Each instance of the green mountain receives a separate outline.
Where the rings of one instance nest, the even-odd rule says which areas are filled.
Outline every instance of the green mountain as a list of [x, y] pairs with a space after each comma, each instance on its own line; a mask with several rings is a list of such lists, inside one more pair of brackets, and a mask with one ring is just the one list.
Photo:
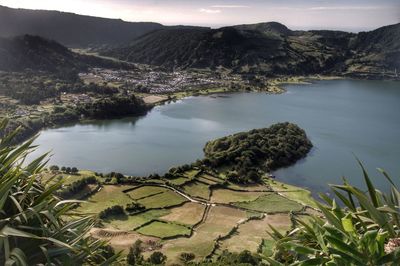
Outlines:
[[104, 51], [105, 54], [120, 58], [129, 61], [162, 66], [169, 69], [202, 68], [209, 68], [214, 69], [221, 66], [242, 73], [285, 74], [342, 74], [357, 75], [366, 72], [370, 75], [378, 76], [385, 72], [394, 73], [396, 67], [400, 69], [399, 44], [399, 36], [400, 24], [385, 27], [369, 32], [364, 32], [357, 34], [338, 31], [292, 31], [285, 26], [276, 22], [247, 25], [243, 25], [213, 29], [162, 29], [144, 35], [134, 40], [130, 45]]
[[110, 19], [80, 15], [55, 11], [32, 10], [24, 9], [16, 9], [0, 6], [0, 37], [12, 37], [26, 34], [42, 36], [46, 38], [55, 40], [67, 46], [80, 47], [86, 47], [90, 45], [98, 46], [103, 44], [112, 45], [128, 43], [139, 36], [154, 30], [163, 28], [162, 24], [154, 23], [137, 23], [127, 22], [117, 19]]
[[60, 44], [54, 41], [48, 40], [38, 36], [25, 35], [13, 38], [0, 38], [0, 71], [20, 71], [27, 70], [53, 72], [70, 72], [74, 70], [81, 70], [91, 66], [108, 67], [114, 68], [117, 67], [127, 67], [127, 64], [119, 63], [109, 60], [102, 59], [98, 57], [77, 54]]

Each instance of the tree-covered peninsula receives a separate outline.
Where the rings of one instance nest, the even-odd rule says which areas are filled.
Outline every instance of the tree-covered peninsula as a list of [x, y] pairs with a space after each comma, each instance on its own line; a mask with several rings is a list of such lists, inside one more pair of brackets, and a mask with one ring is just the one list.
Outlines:
[[305, 131], [294, 124], [286, 122], [273, 125], [269, 128], [255, 129], [248, 132], [243, 132], [211, 141], [206, 144], [204, 150], [206, 158], [205, 163], [217, 168], [223, 168], [228, 169], [228, 176], [230, 180], [240, 183], [246, 183], [257, 182], [260, 178], [258, 170], [270, 171], [282, 167], [288, 166], [305, 157], [312, 147], [312, 143], [308, 138]]

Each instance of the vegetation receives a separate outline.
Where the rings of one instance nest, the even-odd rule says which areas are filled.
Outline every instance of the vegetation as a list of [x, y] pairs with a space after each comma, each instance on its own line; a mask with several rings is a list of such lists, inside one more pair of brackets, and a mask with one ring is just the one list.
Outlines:
[[299, 211], [304, 207], [296, 201], [289, 200], [277, 194], [273, 193], [269, 193], [269, 194], [261, 196], [254, 201], [246, 202], [242, 202], [234, 203], [234, 205], [243, 208], [248, 209], [253, 211], [264, 212], [282, 212], [295, 211]]
[[213, 167], [231, 167], [232, 170], [228, 173], [229, 180], [235, 182], [244, 184], [249, 183], [259, 182], [261, 177], [257, 170], [264, 167], [267, 171], [290, 165], [302, 158], [310, 151], [312, 145], [305, 132], [296, 125], [289, 123], [279, 123], [268, 128], [252, 130], [248, 132], [239, 133], [231, 136], [221, 138], [207, 143], [204, 149], [206, 159], [203, 161]]
[[[53, 193], [62, 186], [62, 182], [58, 182], [49, 186], [40, 182], [40, 177], [45, 167], [46, 154], [26, 165], [22, 164], [26, 157], [33, 150], [32, 139], [17, 147], [12, 147], [10, 142], [17, 133], [16, 131], [9, 135], [5, 135], [0, 142], [0, 249], [0, 265], [65, 264], [72, 264], [76, 265], [110, 263], [118, 257], [104, 243], [89, 237], [88, 233], [96, 222], [93, 217], [85, 216], [78, 217], [74, 215], [73, 210], [75, 203], [70, 201], [62, 201]], [[0, 130], [4, 131], [7, 125], [7, 121], [1, 121]]]
[[114, 206], [109, 207], [105, 209], [99, 213], [99, 218], [101, 219], [105, 219], [111, 216], [125, 215], [124, 208], [122, 206], [118, 205], [114, 205]]
[[281, 24], [273, 22], [226, 27], [218, 29], [192, 28], [188, 29], [179, 28], [158, 30], [136, 39], [130, 45], [106, 50], [104, 54], [137, 63], [151, 64], [171, 69], [191, 69], [196, 68], [201, 69], [210, 68], [217, 71], [221, 66], [248, 77], [251, 84], [258, 82], [254, 74], [269, 75], [301, 75], [326, 73], [331, 74], [345, 74], [355, 76], [379, 78], [385, 77], [396, 78], [395, 70], [400, 68], [398, 57], [400, 49], [398, 44], [400, 24], [387, 26], [368, 32], [362, 32], [357, 34], [338, 31], [315, 30], [311, 31], [293, 31]]
[[191, 230], [187, 227], [177, 224], [173, 223], [169, 223], [157, 221], [155, 221], [147, 225], [146, 225], [138, 229], [137, 231], [142, 234], [152, 236], [163, 238], [174, 237], [172, 236], [181, 235], [190, 235]]
[[81, 191], [86, 186], [89, 184], [95, 184], [98, 182], [96, 178], [93, 176], [89, 176], [91, 177], [86, 177], [78, 180], [67, 186], [68, 187], [63, 188], [59, 191], [56, 193], [62, 198], [69, 198], [75, 194]]
[[384, 176], [390, 184], [391, 188], [389, 193], [385, 193], [375, 188], [367, 172], [362, 167], [367, 190], [352, 186], [345, 178], [343, 185], [332, 185], [331, 189], [335, 198], [331, 198], [322, 193], [320, 196], [323, 203], [316, 201], [318, 208], [322, 213], [324, 218], [313, 215], [311, 221], [307, 223], [298, 218], [295, 219], [296, 225], [295, 229], [284, 235], [276, 231], [273, 235], [277, 242], [275, 255], [267, 260], [273, 265], [363, 265], [398, 265], [400, 261], [400, 246], [399, 242], [400, 214], [398, 205], [400, 198], [400, 193], [398, 188], [387, 173], [381, 170]]

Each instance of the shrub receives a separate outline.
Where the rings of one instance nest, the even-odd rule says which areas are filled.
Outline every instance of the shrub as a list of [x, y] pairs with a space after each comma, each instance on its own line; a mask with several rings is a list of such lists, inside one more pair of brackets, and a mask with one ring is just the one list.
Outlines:
[[351, 186], [345, 178], [343, 185], [332, 185], [331, 189], [335, 198], [331, 198], [323, 194], [319, 195], [324, 203], [316, 201], [318, 208], [324, 216], [323, 218], [313, 215], [311, 223], [306, 223], [295, 216], [296, 228], [284, 236], [272, 227], [274, 232], [273, 237], [277, 240], [277, 244], [274, 256], [268, 259], [271, 264], [282, 263], [286, 264], [309, 265], [400, 265], [400, 245], [396, 242], [400, 237], [400, 213], [399, 208], [400, 192], [395, 184], [386, 172], [380, 170], [391, 186], [391, 193], [384, 193], [375, 188], [361, 163], [367, 190]]
[[[104, 252], [107, 248], [105, 243], [91, 238], [89, 232], [97, 222], [93, 217], [83, 215], [78, 218], [72, 210], [76, 203], [68, 201], [62, 201], [52, 193], [61, 187], [62, 182], [54, 184], [42, 183], [40, 178], [45, 167], [46, 154], [23, 166], [20, 162], [25, 160], [34, 147], [32, 139], [17, 147], [12, 146], [12, 137], [18, 132], [16, 131], [4, 136], [0, 141], [0, 165], [2, 165], [0, 173], [0, 265], [83, 265], [110, 264], [117, 259], [118, 255], [104, 256]], [[7, 127], [7, 120], [0, 122], [0, 133]]]
[[101, 219], [105, 219], [109, 217], [110, 216], [119, 215], [123, 215], [125, 214], [124, 209], [122, 206], [118, 205], [113, 205], [115, 206], [109, 207], [99, 213], [99, 218]]

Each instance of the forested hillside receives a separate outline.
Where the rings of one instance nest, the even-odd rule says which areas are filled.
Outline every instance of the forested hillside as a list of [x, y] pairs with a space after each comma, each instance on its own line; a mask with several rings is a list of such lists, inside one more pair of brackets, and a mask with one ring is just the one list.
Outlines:
[[243, 25], [214, 29], [163, 29], [152, 32], [138, 38], [129, 45], [114, 49], [105, 50], [104, 54], [135, 62], [162, 66], [169, 69], [202, 68], [211, 68], [224, 67], [240, 73], [260, 73], [273, 75], [282, 74], [335, 74], [362, 75], [366, 74], [370, 77], [378, 77], [384, 74], [394, 76], [397, 68], [400, 68], [400, 57], [399, 38], [400, 24], [385, 27], [369, 32], [362, 32], [358, 34], [336, 31], [293, 31], [281, 24], [272, 22], [249, 25]]

